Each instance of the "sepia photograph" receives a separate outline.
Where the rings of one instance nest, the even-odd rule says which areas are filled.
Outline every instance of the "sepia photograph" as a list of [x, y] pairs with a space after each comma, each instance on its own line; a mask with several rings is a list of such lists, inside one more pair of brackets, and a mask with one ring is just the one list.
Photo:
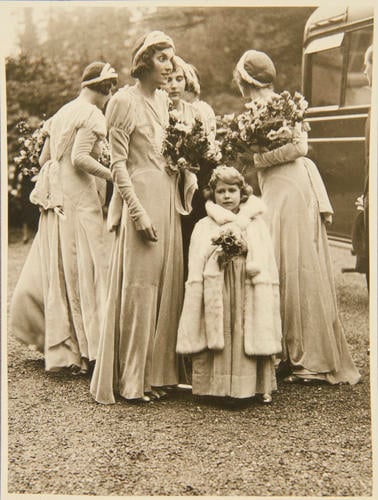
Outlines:
[[1, 498], [5, 500], [174, 496], [273, 498], [375, 498], [378, 494], [376, 470], [377, 446], [377, 114], [376, 19], [374, 0], [296, 1], [114, 1], [0, 1], [1, 148]]

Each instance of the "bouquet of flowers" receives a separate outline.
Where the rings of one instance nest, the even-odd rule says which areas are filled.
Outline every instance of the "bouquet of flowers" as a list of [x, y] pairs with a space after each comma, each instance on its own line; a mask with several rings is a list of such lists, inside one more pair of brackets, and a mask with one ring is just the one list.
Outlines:
[[16, 198], [21, 199], [22, 195], [22, 186], [23, 176], [21, 172], [17, 172], [16, 166], [14, 165], [10, 165], [8, 171], [8, 191], [10, 195], [14, 198]]
[[218, 246], [220, 251], [218, 257], [218, 263], [221, 268], [225, 267], [234, 257], [239, 256], [246, 255], [248, 250], [246, 241], [241, 235], [239, 236], [234, 233], [232, 229], [228, 229], [223, 231], [216, 237], [212, 237], [212, 245]]
[[97, 159], [97, 161], [107, 168], [110, 168], [111, 160], [110, 152], [110, 148], [108, 140], [105, 137], [101, 142], [101, 146], [100, 153]]
[[197, 117], [192, 127], [180, 120], [175, 110], [170, 110], [169, 124], [166, 130], [165, 139], [163, 145], [163, 154], [167, 160], [169, 173], [174, 173], [184, 169], [197, 173], [202, 165], [206, 165], [209, 168], [215, 168], [221, 159], [221, 155], [217, 145], [211, 145], [205, 133], [202, 122]]
[[246, 111], [238, 115], [226, 115], [220, 119], [220, 129], [223, 133], [221, 150], [223, 155], [233, 160], [243, 153], [247, 153], [251, 147], [256, 146], [272, 150], [291, 142], [295, 143], [302, 131], [308, 131], [310, 127], [304, 118], [308, 103], [299, 92], [295, 92], [293, 96], [286, 90], [279, 94], [274, 94], [265, 102], [257, 98], [246, 104]]
[[217, 121], [217, 135], [220, 146], [220, 149], [222, 157], [225, 162], [229, 161], [233, 161], [237, 159], [239, 155], [247, 150], [247, 146], [240, 138], [240, 133], [238, 120], [235, 114], [224, 114], [226, 115], [216, 117]]
[[280, 94], [273, 94], [267, 102], [259, 100], [253, 100], [246, 105], [247, 111], [239, 115], [237, 119], [240, 136], [240, 140], [250, 146], [256, 145], [272, 150], [291, 142], [295, 143], [299, 135], [302, 130], [309, 131], [309, 124], [303, 120], [308, 104], [304, 98], [299, 92], [295, 92], [293, 97], [288, 91], [284, 91]]
[[29, 176], [34, 178], [40, 170], [39, 159], [45, 140], [47, 133], [43, 128], [43, 121], [38, 128], [32, 129], [25, 121], [21, 121], [15, 126], [21, 135], [18, 140], [20, 146], [19, 155], [13, 159], [19, 171], [24, 176]]

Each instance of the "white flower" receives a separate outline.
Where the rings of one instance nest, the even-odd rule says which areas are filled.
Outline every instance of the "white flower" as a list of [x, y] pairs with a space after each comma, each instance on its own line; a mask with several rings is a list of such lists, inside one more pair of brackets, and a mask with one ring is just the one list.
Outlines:
[[227, 123], [231, 123], [234, 119], [235, 117], [235, 113], [231, 113], [233, 114], [225, 114], [223, 117], [223, 121]]
[[182, 157], [178, 159], [177, 163], [178, 167], [183, 168], [185, 168], [186, 167], [188, 163], [185, 158]]
[[267, 135], [267, 139], [271, 141], [272, 141], [276, 140], [278, 136], [277, 137], [277, 132], [274, 130], [270, 130]]
[[175, 125], [175, 127], [176, 129], [185, 133], [188, 134], [191, 132], [191, 127], [181, 122], [180, 122]]
[[240, 134], [240, 138], [244, 141], [247, 141], [248, 136], [246, 131], [247, 130], [243, 129]]
[[174, 109], [169, 112], [169, 113], [172, 118], [176, 120], [179, 120], [180, 118], [178, 111], [179, 110]]
[[287, 126], [282, 126], [277, 132], [277, 137], [279, 137], [281, 139], [291, 139], [293, 136], [293, 130]]

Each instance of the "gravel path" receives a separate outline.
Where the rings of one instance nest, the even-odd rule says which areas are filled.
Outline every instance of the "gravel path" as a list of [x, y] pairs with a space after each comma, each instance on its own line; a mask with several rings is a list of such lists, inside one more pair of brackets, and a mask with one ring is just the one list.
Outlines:
[[[354, 358], [362, 374], [362, 381], [359, 385], [333, 387], [322, 385], [306, 387], [281, 383], [271, 406], [264, 406], [252, 400], [238, 407], [227, 407], [209, 400], [203, 401], [184, 391], [174, 393], [166, 400], [145, 405], [132, 405], [120, 400], [113, 406], [102, 406], [92, 400], [88, 391], [89, 379], [59, 374], [47, 374], [44, 370], [42, 356], [22, 346], [10, 338], [8, 344], [9, 385], [8, 493], [86, 495], [156, 495], [341, 496], [371, 496], [372, 480], [368, 338], [368, 296], [362, 275], [340, 273], [340, 268], [354, 265], [348, 249], [332, 247], [341, 315]], [[29, 246], [11, 242], [9, 249], [9, 267], [8, 288], [11, 295]]]

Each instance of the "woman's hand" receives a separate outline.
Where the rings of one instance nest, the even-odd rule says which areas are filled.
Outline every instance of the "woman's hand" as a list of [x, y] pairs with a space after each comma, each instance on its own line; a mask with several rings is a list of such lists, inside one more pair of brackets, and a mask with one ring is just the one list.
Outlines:
[[152, 225], [142, 230], [139, 230], [145, 239], [149, 240], [147, 241], [157, 242], [158, 240], [156, 228]]
[[143, 215], [135, 223], [137, 231], [142, 235], [142, 237], [149, 241], [156, 242], [158, 241], [157, 231], [155, 227], [153, 225], [148, 215]]
[[239, 154], [238, 157], [239, 161], [244, 165], [247, 167], [253, 167], [254, 165], [254, 161], [253, 157], [254, 153], [250, 151], [246, 151], [244, 152]]
[[257, 145], [247, 147], [244, 151], [239, 154], [239, 159], [243, 164], [247, 164], [248, 166], [253, 167], [254, 165], [254, 157], [255, 153], [263, 153], [269, 150], [265, 147]]
[[328, 226], [332, 225], [333, 219], [332, 214], [330, 213], [321, 213], [321, 218], [325, 225]]
[[253, 145], [249, 147], [249, 150], [252, 154], [257, 153], [263, 153], [268, 151], [268, 148], [267, 148], [263, 146], [255, 145]]

